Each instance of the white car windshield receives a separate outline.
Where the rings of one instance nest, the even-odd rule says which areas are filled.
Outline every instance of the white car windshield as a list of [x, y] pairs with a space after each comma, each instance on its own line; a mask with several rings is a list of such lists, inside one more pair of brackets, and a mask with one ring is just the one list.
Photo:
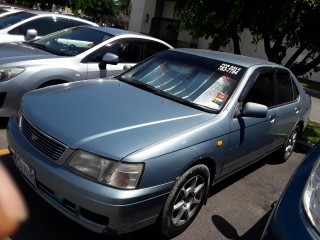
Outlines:
[[149, 59], [142, 64], [133, 68], [119, 77], [126, 82], [132, 83], [168, 97], [176, 100], [182, 103], [196, 107], [213, 111], [219, 111], [228, 100], [247, 68], [235, 64], [216, 60], [177, 52], [166, 51]]
[[114, 35], [101, 31], [94, 29], [83, 27], [75, 27], [73, 28], [67, 29], [41, 38], [25, 44], [27, 44], [41, 49], [52, 53], [57, 55], [68, 56], [74, 56], [79, 54], [109, 39], [114, 36]]

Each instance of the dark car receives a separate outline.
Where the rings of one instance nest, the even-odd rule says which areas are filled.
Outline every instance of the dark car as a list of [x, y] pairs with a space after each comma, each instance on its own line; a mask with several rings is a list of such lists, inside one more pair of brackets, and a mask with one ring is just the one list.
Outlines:
[[296, 170], [287, 185], [271, 215], [260, 240], [320, 240], [320, 179], [320, 141], [312, 149], [305, 157], [305, 158]]
[[[156, 223], [163, 235], [170, 237], [178, 236], [190, 225], [206, 202], [209, 191], [216, 183], [274, 151], [279, 151], [279, 160], [285, 161], [290, 157], [299, 135], [308, 123], [311, 106], [311, 100], [301, 87], [297, 79], [289, 69], [270, 62], [244, 56], [198, 49], [169, 49], [154, 55], [114, 78], [81, 81], [49, 87], [29, 92], [22, 99], [19, 113], [9, 119], [7, 134], [8, 144], [17, 166], [35, 191], [53, 206], [75, 221], [93, 231], [109, 234], [123, 234]], [[117, 64], [117, 57], [112, 55], [106, 63]]]

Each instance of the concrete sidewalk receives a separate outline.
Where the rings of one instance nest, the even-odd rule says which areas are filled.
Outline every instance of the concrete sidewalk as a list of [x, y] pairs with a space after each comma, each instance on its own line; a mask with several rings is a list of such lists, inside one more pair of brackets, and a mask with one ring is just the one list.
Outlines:
[[312, 97], [319, 98], [320, 100], [320, 91], [314, 90], [315, 89], [304, 88], [305, 92], [311, 96]]
[[319, 91], [312, 89], [304, 88], [305, 92], [311, 97], [312, 103], [310, 116], [310, 120], [312, 120], [320, 123], [320, 91]]

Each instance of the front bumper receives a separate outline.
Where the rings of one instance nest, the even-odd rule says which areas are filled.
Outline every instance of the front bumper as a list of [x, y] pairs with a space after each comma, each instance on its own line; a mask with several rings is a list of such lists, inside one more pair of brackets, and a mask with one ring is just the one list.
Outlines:
[[14, 79], [12, 79], [4, 82], [0, 82], [0, 117], [9, 117], [16, 113], [19, 107], [19, 105], [21, 98], [27, 91], [27, 90], [22, 87], [22, 86], [18, 84], [20, 77], [21, 76], [18, 76]]
[[39, 195], [54, 207], [65, 215], [81, 225], [95, 232], [111, 235], [116, 235], [130, 232], [155, 223], [161, 210], [174, 183], [169, 183], [149, 188], [133, 190], [121, 190], [112, 188], [90, 181], [55, 163], [49, 160], [31, 145], [22, 135], [15, 119], [11, 117], [8, 122], [7, 133], [7, 139], [9, 148], [13, 155], [19, 155], [35, 172], [35, 187], [27, 181]]

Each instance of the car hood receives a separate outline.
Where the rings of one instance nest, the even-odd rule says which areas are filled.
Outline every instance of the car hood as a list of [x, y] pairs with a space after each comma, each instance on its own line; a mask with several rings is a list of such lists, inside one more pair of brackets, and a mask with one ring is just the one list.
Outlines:
[[199, 124], [211, 118], [216, 115], [204, 112], [178, 103], [114, 79], [105, 79], [103, 80], [87, 80], [36, 90], [25, 94], [21, 103], [23, 111], [28, 120], [42, 131], [73, 149], [81, 149], [114, 159], [121, 159], [133, 152]]
[[12, 62], [16, 62], [28, 60], [33, 60], [46, 58], [57, 58], [57, 56], [39, 49], [26, 45], [22, 43], [4, 43], [0, 44], [0, 64], [6, 64]]

